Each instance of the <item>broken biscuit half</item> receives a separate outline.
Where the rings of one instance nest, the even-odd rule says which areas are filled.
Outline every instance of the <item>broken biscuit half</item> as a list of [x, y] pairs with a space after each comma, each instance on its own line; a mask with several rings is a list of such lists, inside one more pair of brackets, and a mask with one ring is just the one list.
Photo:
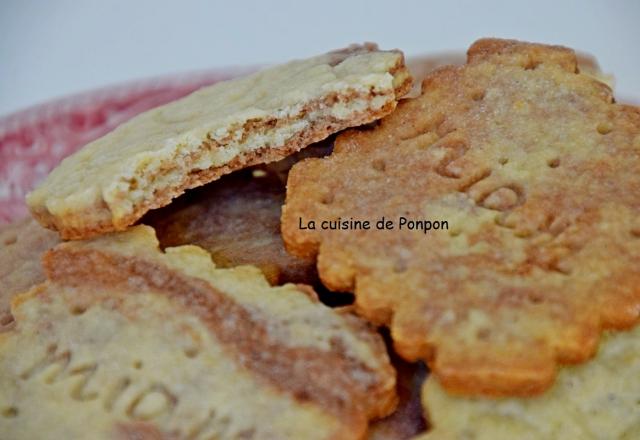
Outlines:
[[230, 172], [252, 165], [278, 160], [347, 127], [362, 125], [383, 117], [394, 109], [399, 98], [410, 90], [412, 81], [400, 51], [380, 51], [374, 44], [358, 45], [304, 60], [297, 60], [249, 75], [205, 87], [184, 98], [140, 114], [67, 158], [26, 198], [34, 217], [45, 227], [57, 230], [64, 239], [81, 239], [112, 231], [123, 230], [137, 221], [148, 210], [166, 205], [187, 189], [202, 185]]
[[272, 288], [258, 269], [247, 265], [229, 269], [215, 269], [208, 253], [192, 245], [160, 250], [152, 228], [138, 225], [123, 233], [108, 234], [93, 240], [62, 243], [46, 254], [43, 258], [47, 281], [16, 297], [11, 305], [16, 324], [0, 335], [0, 431], [8, 438], [173, 438], [196, 439], [225, 438], [358, 439], [365, 436], [369, 419], [386, 416], [396, 406], [395, 375], [381, 337], [361, 319], [347, 313], [339, 313], [319, 303], [310, 289], [291, 284]]

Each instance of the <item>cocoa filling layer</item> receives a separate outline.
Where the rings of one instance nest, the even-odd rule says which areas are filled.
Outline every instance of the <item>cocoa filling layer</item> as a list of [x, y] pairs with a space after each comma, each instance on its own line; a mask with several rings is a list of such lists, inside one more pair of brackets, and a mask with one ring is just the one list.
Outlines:
[[215, 336], [229, 354], [244, 367], [257, 374], [274, 386], [290, 394], [298, 401], [313, 401], [344, 421], [348, 420], [366, 424], [366, 420], [380, 403], [378, 399], [366, 398], [367, 395], [389, 399], [387, 394], [393, 390], [376, 389], [381, 386], [376, 380], [376, 373], [359, 361], [348, 356], [343, 341], [334, 339], [331, 351], [325, 352], [310, 348], [293, 348], [285, 346], [268, 334], [266, 325], [235, 301], [214, 288], [203, 280], [183, 275], [164, 266], [139, 259], [92, 250], [53, 250], [48, 252], [43, 260], [49, 279], [54, 282], [86, 289], [105, 288], [119, 288], [134, 294], [147, 290], [163, 294], [199, 318]]

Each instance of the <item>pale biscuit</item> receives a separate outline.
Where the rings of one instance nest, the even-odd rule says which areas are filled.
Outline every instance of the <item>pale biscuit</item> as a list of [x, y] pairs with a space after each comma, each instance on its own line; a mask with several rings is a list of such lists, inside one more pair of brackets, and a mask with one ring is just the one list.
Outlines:
[[[368, 129], [351, 130], [338, 136], [333, 154], [325, 158], [304, 160], [293, 167], [289, 175], [282, 229], [286, 248], [301, 257], [317, 256], [320, 279], [332, 290], [355, 290], [357, 312], [373, 322], [390, 326], [396, 352], [408, 360], [423, 359], [448, 390], [467, 394], [528, 395], [541, 393], [552, 385], [558, 364], [583, 362], [594, 354], [602, 329], [629, 327], [637, 321], [640, 302], [640, 113], [639, 109], [614, 103], [610, 87], [578, 71], [575, 53], [565, 48], [498, 40], [482, 40], [472, 45], [466, 66], [440, 68], [425, 78], [421, 97], [401, 102], [395, 112]], [[395, 230], [322, 230], [319, 221], [339, 218], [369, 220], [374, 225], [382, 216], [395, 222]], [[440, 230], [399, 229], [400, 219], [439, 222]], [[300, 228], [312, 220], [319, 222], [316, 230]]]
[[28, 218], [0, 227], [0, 330], [14, 322], [10, 312], [10, 303], [14, 295], [25, 291], [36, 284], [41, 283], [45, 279], [40, 260], [43, 253], [58, 243], [59, 239], [57, 234], [42, 227], [32, 219]]
[[58, 230], [63, 238], [74, 239], [85, 238], [109, 231], [123, 230], [151, 209], [164, 206], [187, 189], [202, 185], [232, 171], [252, 165], [277, 160], [342, 129], [371, 122], [391, 112], [396, 107], [396, 101], [411, 88], [411, 80], [400, 51], [379, 51], [375, 45], [356, 46], [304, 60], [294, 61], [253, 74], [206, 87], [182, 99], [140, 114], [105, 136], [89, 144], [63, 161], [26, 200], [35, 218], [46, 227]]
[[640, 414], [638, 410], [638, 398], [640, 390], [640, 327], [636, 326], [632, 331], [605, 334], [595, 359], [581, 365], [562, 368], [554, 385], [541, 396], [533, 398], [503, 398], [499, 399], [469, 398], [450, 395], [440, 386], [435, 378], [428, 378], [423, 389], [423, 401], [432, 429], [427, 435], [422, 436], [419, 440], [514, 440], [555, 440], [578, 439], [627, 440], [640, 438]]
[[147, 438], [360, 439], [365, 435], [368, 420], [387, 415], [396, 405], [395, 376], [381, 338], [361, 320], [347, 313], [338, 313], [318, 302], [311, 290], [291, 285], [271, 288], [257, 268], [246, 266], [229, 269], [215, 269], [207, 252], [193, 245], [159, 250], [152, 228], [138, 225], [125, 232], [110, 234], [90, 241], [63, 243], [47, 253], [43, 260], [48, 280], [14, 299], [12, 309], [16, 322], [11, 330], [0, 333], [0, 433], [7, 439], [117, 439]]

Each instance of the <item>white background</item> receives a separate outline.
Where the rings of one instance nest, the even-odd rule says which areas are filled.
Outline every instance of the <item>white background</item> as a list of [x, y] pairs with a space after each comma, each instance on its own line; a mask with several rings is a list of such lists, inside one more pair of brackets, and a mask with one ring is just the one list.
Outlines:
[[408, 55], [453, 49], [464, 49], [481, 36], [496, 36], [567, 45], [596, 55], [604, 71], [615, 73], [617, 96], [640, 100], [640, 0], [598, 1], [445, 1], [354, 1], [338, 0], [245, 2], [230, 0], [218, 2], [211, 1], [57, 0], [0, 0], [0, 116], [52, 98], [130, 79], [216, 67], [274, 62], [312, 55], [355, 42], [375, 41], [385, 48], [402, 48]]

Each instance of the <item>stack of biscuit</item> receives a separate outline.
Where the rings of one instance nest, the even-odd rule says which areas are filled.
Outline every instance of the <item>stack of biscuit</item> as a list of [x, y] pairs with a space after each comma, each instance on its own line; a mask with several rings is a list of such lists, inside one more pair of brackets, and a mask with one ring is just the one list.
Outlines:
[[[437, 66], [429, 60], [414, 70], [422, 85], [416, 93], [402, 53], [366, 44], [283, 65], [207, 87], [177, 101], [143, 113], [65, 159], [26, 200], [34, 217], [0, 229], [0, 439], [430, 439], [640, 439], [638, 318], [640, 306], [640, 108], [617, 103], [598, 70], [581, 62], [569, 48], [486, 38], [471, 45], [465, 62]], [[313, 222], [360, 219], [374, 222], [383, 217], [392, 223], [387, 229], [333, 229], [302, 227]], [[399, 227], [398, 219], [442, 221], [447, 227], [428, 231]]]

